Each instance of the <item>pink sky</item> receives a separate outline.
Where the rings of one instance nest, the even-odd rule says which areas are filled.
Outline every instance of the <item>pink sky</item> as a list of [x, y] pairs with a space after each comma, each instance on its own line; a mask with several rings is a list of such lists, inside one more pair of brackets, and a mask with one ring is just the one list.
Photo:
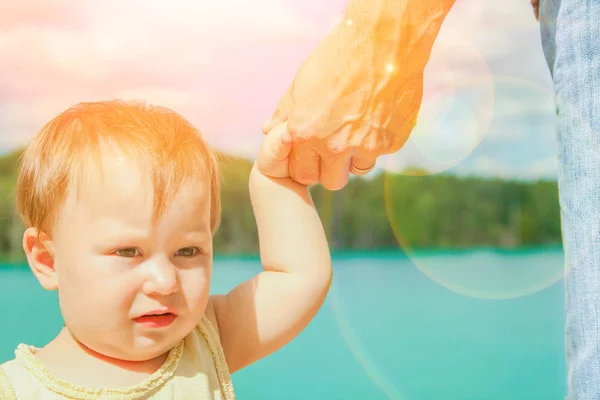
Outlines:
[[[260, 125], [268, 118], [302, 62], [345, 12], [346, 0], [221, 0], [217, 1], [179, 0], [22, 0], [11, 2], [5, 0], [0, 3], [0, 150], [4, 151], [25, 144], [44, 122], [76, 102], [112, 98], [140, 98], [174, 108], [197, 125], [213, 145], [230, 152], [252, 156], [261, 141]], [[531, 55], [534, 36], [525, 47], [511, 35], [519, 32], [534, 35], [537, 27], [527, 0], [459, 0], [445, 22], [426, 73], [426, 91], [434, 96], [442, 86], [461, 87], [479, 78], [490, 79], [493, 59], [514, 52]], [[455, 160], [443, 160], [447, 165], [454, 164], [473, 150], [485, 133], [471, 133], [456, 141]], [[479, 126], [488, 123], [491, 108], [483, 109], [481, 104], [489, 104], [491, 85], [478, 88], [483, 95], [471, 105]], [[441, 160], [438, 150], [426, 147], [434, 142], [447, 149], [443, 136], [433, 138], [416, 134], [412, 148]], [[539, 78], [541, 49], [537, 46], [532, 52], [536, 58], [533, 66], [500, 72], [528, 80]], [[440, 103], [424, 104], [423, 119], [439, 120]]]
[[174, 1], [138, 0], [66, 1], [25, 0], [11, 4], [4, 2], [0, 6], [0, 26], [5, 27], [0, 33], [0, 81], [3, 121], [16, 142], [31, 136], [42, 123], [75, 102], [115, 97], [139, 98], [173, 107], [195, 123], [217, 146], [253, 146], [263, 120], [268, 117], [302, 61], [317, 44], [345, 8], [341, 1], [327, 1], [316, 14], [310, 4], [264, 0]]

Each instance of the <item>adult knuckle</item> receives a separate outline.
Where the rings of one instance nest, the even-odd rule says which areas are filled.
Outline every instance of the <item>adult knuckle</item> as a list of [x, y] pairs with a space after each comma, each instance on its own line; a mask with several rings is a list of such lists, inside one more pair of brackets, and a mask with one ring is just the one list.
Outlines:
[[295, 110], [290, 113], [288, 117], [287, 124], [288, 132], [292, 135], [298, 138], [298, 140], [302, 140], [306, 141], [314, 137], [313, 122], [305, 117], [301, 112]]
[[372, 135], [368, 140], [361, 144], [360, 149], [363, 153], [368, 154], [377, 154], [381, 152], [382, 148], [382, 143], [374, 137], [372, 136], [376, 136], [376, 132], [371, 134]]
[[301, 125], [293, 124], [292, 125], [288, 124], [288, 132], [294, 140], [296, 144], [303, 144], [311, 142], [314, 138], [308, 129]]
[[286, 128], [290, 135], [295, 136], [293, 137], [298, 137], [301, 131], [300, 126], [297, 122], [290, 119], [288, 119], [287, 122]]
[[350, 144], [337, 140], [330, 140], [327, 144], [326, 148], [328, 152], [334, 155], [338, 155], [343, 154], [349, 151], [350, 149]]
[[389, 141], [388, 145], [383, 149], [382, 153], [385, 154], [393, 154], [397, 152], [403, 147], [406, 142], [407, 137], [408, 139], [408, 134], [397, 134], [393, 139]]

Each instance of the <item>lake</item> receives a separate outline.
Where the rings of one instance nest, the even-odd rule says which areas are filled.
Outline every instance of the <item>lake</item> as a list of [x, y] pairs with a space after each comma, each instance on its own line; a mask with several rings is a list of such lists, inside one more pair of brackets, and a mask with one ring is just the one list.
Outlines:
[[[411, 252], [391, 251], [334, 254], [334, 284], [325, 304], [315, 319], [299, 337], [279, 352], [232, 376], [239, 399], [284, 400], [306, 399], [435, 400], [562, 400], [566, 392], [564, 346], [563, 253], [559, 247], [513, 251], [486, 249], [458, 252]], [[14, 348], [21, 342], [41, 346], [54, 337], [62, 325], [56, 294], [44, 292], [27, 268], [16, 266], [0, 266], [0, 300], [5, 306], [4, 328], [0, 332], [0, 363], [14, 357]], [[216, 257], [212, 293], [223, 293], [261, 269], [258, 259], [249, 257]]]

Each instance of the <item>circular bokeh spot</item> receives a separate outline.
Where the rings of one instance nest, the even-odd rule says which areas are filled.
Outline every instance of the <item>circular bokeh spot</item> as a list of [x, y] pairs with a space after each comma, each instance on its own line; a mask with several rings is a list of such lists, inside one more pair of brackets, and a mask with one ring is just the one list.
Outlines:
[[494, 85], [491, 73], [486, 60], [471, 38], [464, 35], [456, 26], [450, 25], [444, 27], [433, 47], [429, 61], [424, 71], [423, 86], [423, 95], [416, 123], [408, 140], [399, 152], [391, 156], [384, 156], [386, 169], [410, 175], [432, 174], [447, 170], [458, 164], [472, 153], [484, 137], [489, 127], [494, 108]]
[[[479, 298], [504, 299], [526, 296], [544, 289], [559, 281], [564, 276], [564, 262], [560, 240], [560, 211], [556, 180], [556, 140], [552, 89], [512, 77], [495, 77], [495, 108], [485, 139], [478, 143], [479, 149], [465, 161], [464, 140], [455, 135], [458, 145], [452, 145], [453, 133], [470, 130], [471, 145], [477, 142], [477, 126], [461, 119], [477, 121], [476, 114], [456, 100], [452, 105], [457, 117], [429, 123], [444, 132], [436, 140], [443, 142], [440, 146], [459, 153], [455, 159], [463, 159], [466, 167], [459, 170], [469, 178], [445, 174], [436, 175], [393, 173], [389, 167], [385, 177], [385, 202], [390, 223], [399, 244], [417, 268], [433, 281], [457, 293]], [[546, 258], [536, 253], [534, 257], [529, 257], [526, 249], [549, 245]], [[447, 164], [453, 155], [439, 152], [435, 157], [438, 166]], [[429, 143], [424, 141], [419, 148], [421, 154], [430, 154]], [[467, 255], [458, 258], [452, 256], [461, 252]], [[485, 171], [486, 177], [476, 177]]]

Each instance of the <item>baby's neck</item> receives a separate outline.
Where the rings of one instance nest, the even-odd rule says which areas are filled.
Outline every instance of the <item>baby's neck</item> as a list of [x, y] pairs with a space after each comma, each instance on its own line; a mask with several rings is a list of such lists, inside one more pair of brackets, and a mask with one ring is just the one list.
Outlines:
[[166, 360], [167, 354], [153, 359], [139, 362], [120, 360], [108, 357], [91, 350], [76, 340], [67, 329], [63, 328], [57, 337], [42, 349], [36, 352], [36, 356], [51, 373], [60, 379], [78, 385], [84, 385], [90, 387], [120, 387], [137, 385], [161, 367]]

